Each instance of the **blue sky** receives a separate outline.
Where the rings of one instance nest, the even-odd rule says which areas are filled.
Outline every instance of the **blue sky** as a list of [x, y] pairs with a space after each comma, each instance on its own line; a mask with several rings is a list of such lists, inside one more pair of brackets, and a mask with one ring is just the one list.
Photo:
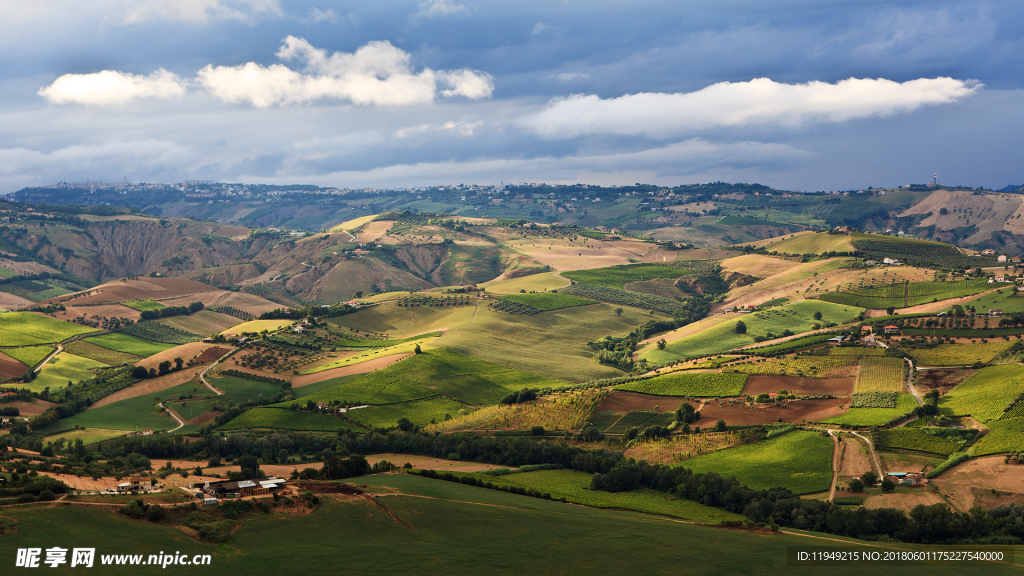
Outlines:
[[0, 0], [0, 193], [61, 180], [178, 181], [188, 179], [374, 187], [521, 181], [678, 184], [717, 180], [759, 182], [785, 189], [826, 190], [923, 182], [938, 171], [940, 182], [995, 187], [1024, 183], [1020, 139], [1024, 120], [1024, 5], [1017, 1], [733, 1], [565, 2], [438, 0], [374, 3], [271, 0], [96, 0], [89, 2]]

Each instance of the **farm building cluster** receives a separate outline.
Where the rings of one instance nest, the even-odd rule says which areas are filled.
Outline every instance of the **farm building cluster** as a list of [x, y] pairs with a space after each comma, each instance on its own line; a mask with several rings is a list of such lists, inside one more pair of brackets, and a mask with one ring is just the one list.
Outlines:
[[268, 495], [286, 486], [286, 480], [272, 476], [263, 478], [253, 478], [235, 481], [231, 480], [212, 482], [208, 481], [202, 484], [191, 484], [190, 488], [197, 489], [204, 494], [210, 497], [238, 497]]

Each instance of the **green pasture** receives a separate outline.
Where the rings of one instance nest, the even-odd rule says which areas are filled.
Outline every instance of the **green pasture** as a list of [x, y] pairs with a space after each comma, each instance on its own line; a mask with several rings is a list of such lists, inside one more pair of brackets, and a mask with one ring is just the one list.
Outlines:
[[126, 334], [116, 333], [112, 333], [84, 339], [85, 342], [108, 349], [140, 357], [148, 357], [164, 351], [174, 347], [174, 344], [169, 344], [147, 340]]
[[541, 310], [548, 311], [579, 306], [584, 306], [598, 303], [597, 301], [570, 295], [554, 293], [534, 293], [532, 294], [517, 294], [501, 296], [500, 299], [530, 306]]
[[882, 426], [896, 418], [912, 412], [918, 405], [913, 395], [900, 393], [897, 398], [896, 408], [851, 408], [844, 414], [824, 420], [823, 423], [834, 424], [845, 424], [857, 426]]
[[337, 417], [328, 415], [280, 408], [252, 408], [219, 428], [223, 430], [235, 430], [252, 428], [289, 430], [298, 431], [317, 431], [332, 432], [342, 429], [346, 430], [361, 431], [349, 422]]
[[384, 428], [396, 426], [399, 418], [408, 418], [413, 424], [422, 426], [435, 422], [441, 422], [460, 415], [460, 411], [469, 411], [465, 406], [449, 399], [443, 398], [432, 398], [410, 402], [350, 410], [346, 413], [346, 417], [369, 428]]
[[689, 459], [680, 465], [698, 472], [715, 472], [724, 477], [736, 477], [740, 483], [754, 489], [765, 489], [784, 487], [800, 494], [828, 490], [831, 484], [833, 440], [814, 432], [794, 431], [775, 438], [738, 446]]
[[57, 348], [50, 346], [25, 346], [27, 347], [2, 349], [3, 353], [23, 363], [30, 367], [34, 366], [45, 358]]
[[167, 307], [166, 306], [150, 299], [145, 300], [140, 300], [124, 302], [122, 304], [128, 307], [141, 312], [144, 311], [159, 310]]
[[[209, 392], [199, 384], [189, 382], [168, 389], [131, 398], [127, 398], [101, 407], [88, 409], [62, 420], [61, 424], [112, 430], [125, 430], [130, 431], [147, 429], [160, 430], [168, 430], [177, 427], [176, 421], [169, 415], [159, 413], [156, 404], [161, 401], [176, 399], [183, 395], [204, 395]], [[177, 406], [172, 405], [177, 412]]]
[[94, 375], [90, 370], [107, 366], [106, 364], [64, 352], [62, 352], [49, 360], [39, 371], [35, 380], [28, 384], [20, 386], [35, 391], [41, 391], [48, 387], [52, 390], [66, 387], [69, 382], [76, 383], [90, 378]]
[[5, 312], [0, 314], [0, 346], [26, 346], [59, 342], [76, 335], [97, 331], [90, 328], [29, 312]]
[[626, 264], [602, 268], [568, 271], [560, 274], [576, 282], [586, 284], [621, 290], [626, 283], [644, 280], [652, 280], [660, 278], [677, 278], [692, 273], [688, 270], [654, 264]]
[[629, 391], [655, 395], [670, 396], [718, 397], [739, 396], [748, 378], [748, 374], [727, 373], [677, 372], [646, 379], [627, 383], [616, 386], [615, 390]]
[[1003, 365], [986, 367], [977, 372], [939, 399], [939, 409], [941, 414], [951, 416], [964, 416], [968, 415], [981, 422], [999, 419], [1014, 399], [1024, 391], [1024, 366], [1016, 364]]

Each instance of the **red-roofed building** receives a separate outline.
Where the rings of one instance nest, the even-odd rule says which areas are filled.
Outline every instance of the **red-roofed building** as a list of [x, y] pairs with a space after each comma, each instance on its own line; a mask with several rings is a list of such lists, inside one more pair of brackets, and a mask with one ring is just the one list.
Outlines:
[[887, 325], [889, 326], [885, 326], [884, 330], [886, 334], [899, 334], [901, 329], [897, 326], [893, 325]]

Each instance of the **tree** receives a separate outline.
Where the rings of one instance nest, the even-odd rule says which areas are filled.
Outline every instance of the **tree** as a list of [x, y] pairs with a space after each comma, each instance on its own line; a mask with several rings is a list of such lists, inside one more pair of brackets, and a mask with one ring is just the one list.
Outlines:
[[620, 306], [619, 308], [616, 308], [615, 312], [617, 316], [621, 316], [623, 312], [623, 310]]
[[888, 478], [885, 478], [881, 483], [881, 490], [886, 493], [892, 492], [896, 486], [894, 482]]
[[887, 315], [893, 315], [895, 311], [895, 308], [893, 307], [889, 307], [886, 309]]
[[747, 328], [746, 324], [742, 321], [737, 321], [736, 325], [735, 326], [735, 332], [738, 334], [744, 334], [747, 332]]
[[163, 361], [158, 365], [159, 373], [162, 376], [170, 373], [171, 361]]
[[859, 479], [854, 479], [850, 480], [848, 485], [851, 492], [862, 492], [864, 489], [864, 483]]
[[701, 418], [701, 414], [695, 410], [694, 406], [684, 401], [675, 412], [675, 419], [680, 422], [688, 423], [692, 423], [697, 421]]
[[278, 454], [278, 462], [281, 464], [287, 464], [289, 456], [287, 449], [281, 448]]
[[822, 318], [822, 314], [820, 311], [816, 311], [813, 315], [813, 318], [816, 320], [821, 320]]
[[721, 419], [716, 422], [715, 431], [720, 432], [728, 431], [727, 430], [727, 425], [724, 420], [721, 420]]
[[132, 370], [131, 375], [132, 377], [140, 380], [149, 377], [149, 371], [145, 367], [137, 366]]
[[659, 350], [664, 350], [667, 344], [667, 342], [664, 338], [657, 340], [657, 346]]
[[417, 343], [415, 346], [414, 350], [414, 354], [421, 354], [422, 352], [420, 345]]
[[260, 476], [258, 458], [255, 456], [246, 454], [237, 459], [238, 464], [239, 464], [242, 477], [245, 478]]
[[174, 360], [175, 366], [174, 370], [176, 371], [180, 371], [183, 367], [184, 362], [182, 358], [178, 357], [177, 356]]
[[407, 418], [403, 417], [397, 420], [397, 424], [400, 430], [405, 431], [413, 431], [415, 428], [414, 424]]
[[878, 483], [878, 478], [877, 474], [873, 471], [869, 471], [861, 476], [861, 479], [864, 485], [871, 487]]
[[545, 433], [545, 429], [541, 425], [536, 425], [531, 427], [531, 435], [536, 436], [543, 436]]
[[358, 291], [356, 292], [355, 293], [355, 298], [362, 298], [363, 294], [363, 292], [362, 291]]

